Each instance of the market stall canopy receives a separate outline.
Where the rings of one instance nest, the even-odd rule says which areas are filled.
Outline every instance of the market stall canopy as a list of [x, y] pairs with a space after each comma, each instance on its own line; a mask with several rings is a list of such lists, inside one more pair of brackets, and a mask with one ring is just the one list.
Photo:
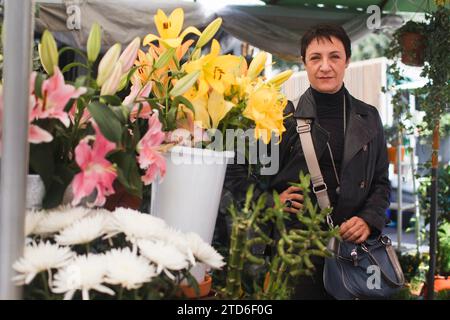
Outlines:
[[437, 7], [433, 0], [376, 0], [378, 1], [370, 0], [297, 0], [262, 0], [265, 4], [290, 7], [311, 7], [318, 6], [322, 8], [341, 9], [346, 9], [364, 11], [369, 6], [374, 4], [382, 7], [384, 11], [395, 12], [422, 12], [435, 10]]
[[[178, 7], [184, 8], [184, 26], [192, 25], [199, 27], [205, 26], [212, 19], [204, 14], [197, 3], [183, 1], [165, 0], [81, 0], [77, 1], [71, 0], [39, 0], [40, 3], [35, 25], [35, 31], [42, 32], [46, 29], [50, 30], [58, 41], [77, 48], [85, 48], [90, 29], [94, 22], [99, 23], [103, 29], [102, 48], [107, 48], [118, 42], [124, 45], [129, 43], [137, 36], [143, 37], [149, 33], [158, 34], [153, 21], [153, 17], [156, 13], [157, 9], [161, 9], [167, 13]], [[71, 24], [74, 19], [79, 19], [79, 25], [74, 28]]]
[[[265, 0], [266, 5], [227, 6], [210, 15], [202, 3], [172, 0], [83, 0], [40, 0], [41, 4], [36, 21], [36, 31], [41, 32], [45, 29], [52, 31], [60, 42], [80, 48], [85, 47], [90, 28], [94, 21], [98, 21], [104, 30], [103, 49], [117, 42], [127, 44], [135, 37], [157, 32], [152, 19], [158, 8], [168, 13], [178, 7], [183, 8], [185, 13], [184, 26], [193, 25], [200, 29], [204, 27], [217, 16], [223, 17], [223, 30], [235, 37], [252, 45], [289, 60], [299, 59], [299, 41], [302, 35], [310, 26], [320, 23], [335, 23], [343, 26], [353, 41], [373, 31], [368, 29], [366, 21], [369, 15], [365, 9], [375, 1], [371, 0], [354, 1], [342, 0], [297, 1], [293, 0]], [[378, 5], [385, 10], [398, 11], [423, 11], [432, 8], [423, 0], [418, 1], [381, 1]], [[384, 14], [381, 21], [381, 26], [399, 26], [402, 21], [395, 16]], [[69, 29], [70, 16], [79, 14], [79, 28]]]

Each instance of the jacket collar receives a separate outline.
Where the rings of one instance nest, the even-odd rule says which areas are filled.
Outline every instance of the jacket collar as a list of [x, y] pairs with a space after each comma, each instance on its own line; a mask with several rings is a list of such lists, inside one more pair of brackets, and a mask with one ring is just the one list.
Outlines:
[[[296, 118], [309, 119], [313, 119], [317, 118], [316, 105], [312, 92], [311, 88], [308, 88], [305, 92], [300, 98], [295, 111], [293, 115]], [[349, 104], [350, 112], [354, 111], [357, 115], [358, 114], [365, 116], [368, 114], [366, 109], [359, 104], [358, 103], [354, 103], [353, 98], [350, 94], [346, 88], [344, 88], [344, 93], [346, 97], [346, 100]]]
[[[345, 89], [346, 101], [348, 102], [350, 111], [344, 145], [344, 152], [341, 164], [341, 176], [352, 158], [356, 155], [361, 148], [376, 136], [376, 130], [367, 118], [368, 112], [366, 107], [351, 96], [347, 89]], [[326, 147], [329, 137], [329, 133], [314, 121], [317, 117], [316, 108], [316, 104], [310, 87], [300, 98], [293, 116], [294, 118], [313, 119], [313, 125], [311, 127], [311, 132], [313, 139], [317, 157], [320, 158]]]

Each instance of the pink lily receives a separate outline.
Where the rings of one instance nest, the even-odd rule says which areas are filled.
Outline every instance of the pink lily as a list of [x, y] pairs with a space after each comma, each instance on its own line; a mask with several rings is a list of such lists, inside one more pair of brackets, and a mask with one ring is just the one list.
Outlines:
[[112, 163], [105, 159], [106, 155], [115, 148], [115, 143], [108, 141], [101, 133], [97, 126], [93, 126], [96, 132], [94, 144], [91, 148], [88, 142], [91, 138], [87, 137], [79, 142], [75, 150], [75, 159], [81, 170], [74, 178], [72, 183], [74, 196], [72, 203], [75, 206], [85, 197], [90, 195], [96, 188], [97, 194], [95, 201], [87, 205], [94, 206], [102, 206], [106, 201], [106, 196], [114, 194], [113, 183], [117, 176], [116, 168]]
[[[35, 143], [50, 142], [53, 138], [51, 134], [36, 125], [29, 124], [29, 137], [28, 139], [30, 143]], [[3, 115], [3, 95], [1, 91], [1, 86], [0, 88], [0, 155], [1, 157], [2, 137], [2, 126], [1, 126], [3, 119], [2, 121]], [[32, 97], [30, 97], [30, 103], [34, 103], [31, 101], [33, 101]]]
[[[58, 67], [55, 67], [53, 76], [43, 81], [42, 88], [41, 88], [43, 99], [37, 98], [36, 96], [36, 104], [33, 108], [31, 114], [32, 120], [37, 119], [54, 118], [59, 119], [67, 128], [70, 124], [70, 120], [68, 115], [64, 110], [65, 107], [69, 100], [77, 98], [86, 92], [86, 88], [76, 88], [71, 85], [65, 84], [63, 75], [62, 74]], [[34, 92], [34, 81], [32, 79], [33, 86], [31, 87]]]
[[28, 139], [29, 143], [37, 144], [45, 142], [49, 142], [52, 141], [53, 137], [50, 133], [36, 125], [32, 123], [37, 115], [37, 98], [34, 94], [35, 81], [36, 77], [36, 72], [32, 72], [30, 79], [30, 87], [29, 110], [29, 131], [28, 135], [29, 135]]
[[[79, 121], [79, 126], [82, 127], [86, 124], [88, 123], [91, 118], [91, 116], [87, 108], [84, 108], [83, 113], [80, 120]], [[69, 111], [69, 116], [71, 123], [75, 123], [75, 118], [78, 112], [79, 112], [77, 108], [77, 104], [75, 101], [72, 107]]]
[[149, 119], [149, 128], [147, 132], [137, 145], [137, 150], [139, 154], [137, 158], [141, 169], [145, 169], [146, 171], [145, 175], [141, 178], [145, 185], [150, 185], [155, 179], [158, 172], [162, 178], [165, 176], [166, 168], [166, 163], [164, 158], [158, 150], [158, 148], [164, 140], [165, 135], [162, 131], [162, 126], [158, 118], [158, 114], [156, 111]]
[[[132, 123], [136, 120], [139, 109], [139, 105], [142, 104], [141, 110], [139, 114], [139, 118], [148, 119], [152, 114], [152, 109], [149, 103], [144, 99], [149, 97], [152, 87], [152, 82], [148, 82], [143, 88], [140, 81], [134, 81], [134, 82], [131, 88], [130, 94], [124, 99], [123, 104], [130, 106], [131, 111], [130, 114], [130, 119]], [[140, 98], [145, 98], [141, 100]]]

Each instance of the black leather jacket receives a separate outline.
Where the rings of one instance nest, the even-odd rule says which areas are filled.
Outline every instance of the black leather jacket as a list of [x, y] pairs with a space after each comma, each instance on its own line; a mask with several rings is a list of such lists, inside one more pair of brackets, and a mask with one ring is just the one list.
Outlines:
[[[354, 216], [358, 216], [365, 220], [374, 232], [381, 232], [387, 221], [385, 212], [389, 205], [389, 198], [391, 189], [388, 177], [388, 163], [386, 143], [384, 135], [382, 123], [376, 108], [352, 97], [346, 89], [345, 93], [349, 102], [350, 112], [349, 116], [340, 175], [341, 186], [340, 195], [333, 212], [333, 220], [337, 225]], [[315, 101], [309, 88], [301, 97], [296, 109], [290, 101], [285, 108], [285, 115], [293, 114], [283, 121], [286, 128], [279, 146], [280, 162], [278, 173], [272, 176], [266, 176], [248, 175], [247, 165], [229, 165], [226, 176], [224, 187], [224, 196], [221, 206], [222, 213], [231, 198], [238, 199], [245, 199], [245, 193], [250, 184], [256, 184], [255, 198], [262, 192], [269, 192], [268, 205], [272, 205], [271, 193], [275, 189], [279, 194], [289, 186], [288, 182], [297, 182], [301, 171], [308, 173], [307, 167], [296, 128], [296, 118], [303, 118], [312, 119], [311, 132], [318, 159], [326, 149], [329, 136], [328, 132], [315, 122], [316, 114]], [[312, 196], [313, 202], [316, 196]]]

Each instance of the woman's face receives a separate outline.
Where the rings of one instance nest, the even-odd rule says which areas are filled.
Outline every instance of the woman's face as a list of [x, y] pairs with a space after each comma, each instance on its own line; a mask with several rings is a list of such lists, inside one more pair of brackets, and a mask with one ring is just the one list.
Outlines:
[[311, 86], [317, 91], [325, 93], [335, 93], [342, 87], [345, 71], [350, 61], [346, 57], [344, 45], [337, 37], [331, 37], [332, 42], [325, 38], [318, 38], [313, 40], [307, 47], [304, 59], [304, 63]]

